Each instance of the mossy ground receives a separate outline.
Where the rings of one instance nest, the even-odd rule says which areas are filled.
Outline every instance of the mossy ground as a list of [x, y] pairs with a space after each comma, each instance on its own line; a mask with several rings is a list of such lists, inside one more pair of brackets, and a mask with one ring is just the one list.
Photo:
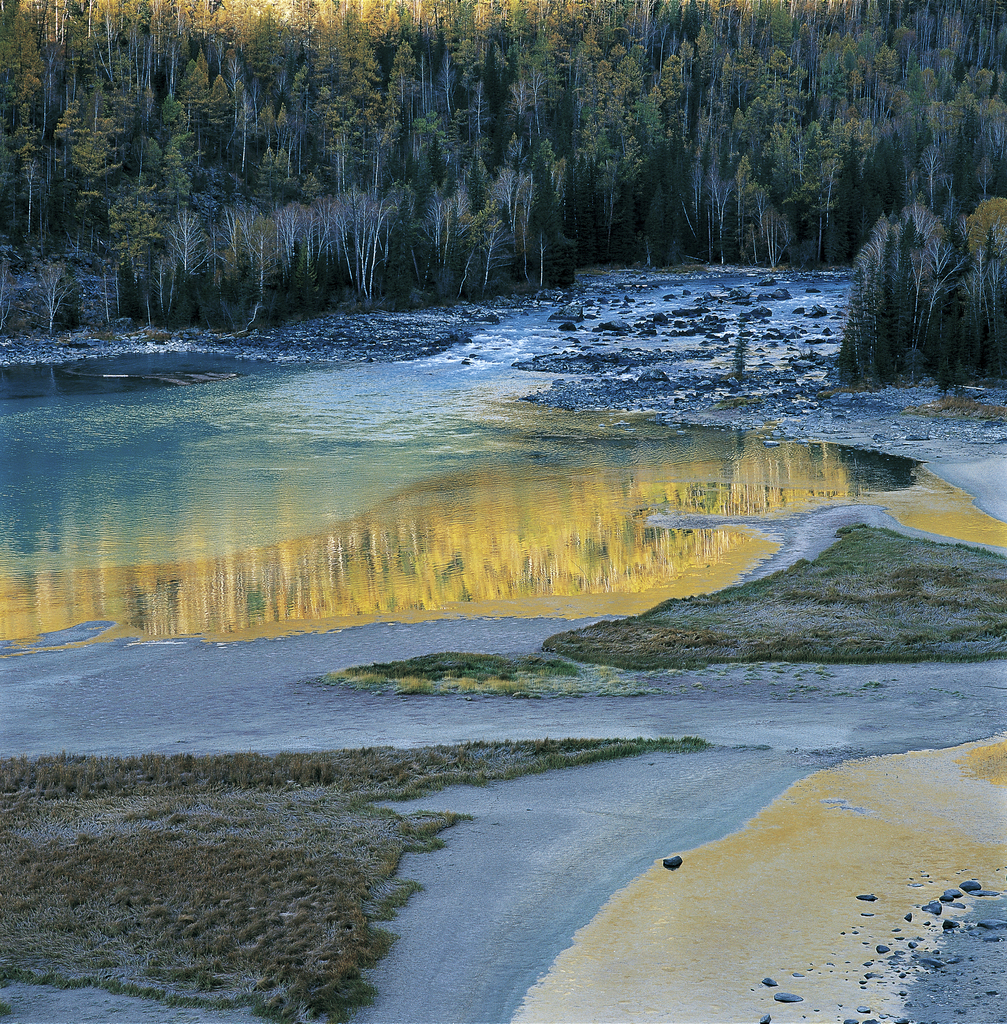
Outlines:
[[387, 951], [393, 937], [374, 923], [391, 917], [416, 886], [393, 876], [402, 852], [429, 850], [440, 844], [439, 833], [458, 819], [450, 813], [396, 814], [375, 802], [413, 797], [458, 782], [478, 783], [656, 750], [699, 750], [707, 744], [696, 738], [680, 740], [580, 740], [486, 743], [404, 750], [381, 748], [314, 754], [186, 756], [13, 758], [0, 763], [0, 988], [6, 979], [74, 986], [88, 984], [180, 1005], [246, 1006], [274, 1019], [343, 1018], [373, 995], [361, 973]]
[[633, 696], [664, 691], [611, 670], [608, 666], [580, 666], [564, 658], [535, 656], [511, 657], [463, 652], [445, 652], [399, 661], [354, 667], [326, 675], [322, 681], [330, 685], [343, 685], [380, 692], [392, 692], [403, 695], [420, 694], [502, 695], [532, 698], [552, 696]]
[[632, 669], [689, 668], [713, 663], [750, 662], [880, 663], [889, 662], [982, 660], [1007, 656], [1007, 559], [975, 548], [938, 544], [860, 525], [839, 530], [839, 540], [813, 562], [802, 560], [774, 575], [707, 595], [669, 601], [637, 617], [598, 623], [583, 629], [554, 635], [543, 644], [545, 650], [568, 658]]

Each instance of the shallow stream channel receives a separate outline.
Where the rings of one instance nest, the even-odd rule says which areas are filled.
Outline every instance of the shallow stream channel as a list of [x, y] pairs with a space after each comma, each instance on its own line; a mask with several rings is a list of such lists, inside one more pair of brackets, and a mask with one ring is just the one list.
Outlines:
[[[552, 384], [559, 374], [514, 368], [565, 349], [549, 302], [506, 312], [497, 324], [479, 324], [471, 339], [439, 354], [407, 362], [277, 362], [157, 351], [57, 365], [0, 370], [0, 637], [7, 650], [46, 645], [77, 626], [76, 635], [249, 637], [321, 630], [365, 622], [465, 615], [594, 615], [639, 612], [661, 600], [722, 587], [772, 552], [773, 544], [750, 527], [666, 529], [647, 524], [650, 512], [745, 517], [772, 516], [910, 487], [914, 476], [912, 461], [820, 443], [775, 442], [759, 434], [678, 426], [650, 415], [560, 410], [520, 399]], [[784, 317], [756, 349], [761, 366], [783, 365], [796, 349]], [[660, 331], [656, 339], [693, 380], [697, 339]], [[715, 377], [730, 372], [729, 342], [707, 330], [703, 343], [725, 351], [703, 353], [702, 365]], [[667, 283], [634, 293], [633, 316], [671, 308]], [[844, 299], [841, 281], [820, 297], [834, 310]], [[596, 349], [618, 351], [619, 338], [599, 332]], [[603, 293], [593, 319], [607, 315]]]

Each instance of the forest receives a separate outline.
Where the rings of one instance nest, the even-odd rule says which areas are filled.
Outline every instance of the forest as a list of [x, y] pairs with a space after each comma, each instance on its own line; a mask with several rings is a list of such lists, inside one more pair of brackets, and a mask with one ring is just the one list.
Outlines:
[[73, 324], [84, 267], [109, 320], [128, 317], [169, 327], [196, 324], [233, 330], [343, 304], [402, 306], [570, 284], [577, 268], [614, 263], [662, 267], [697, 263], [853, 267], [855, 281], [841, 359], [850, 374], [887, 380], [929, 371], [947, 383], [978, 375], [1004, 376], [1007, 353], [1007, 91], [1001, 96], [1007, 50], [1007, 4], [1000, 0], [279, 0], [0, 0], [0, 230], [7, 238], [0, 273], [0, 330], [15, 323], [11, 281], [20, 264], [39, 282], [39, 328]]

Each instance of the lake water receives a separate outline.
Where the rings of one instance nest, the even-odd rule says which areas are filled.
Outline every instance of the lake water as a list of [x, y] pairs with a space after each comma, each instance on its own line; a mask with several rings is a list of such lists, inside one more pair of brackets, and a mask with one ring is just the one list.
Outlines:
[[[513, 318], [459, 349], [410, 364], [281, 365], [203, 357], [149, 355], [82, 363], [75, 371], [30, 368], [0, 372], [0, 641], [26, 641], [85, 622], [114, 623], [119, 633], [153, 637], [199, 634], [252, 636], [392, 618], [453, 614], [592, 614], [639, 611], [664, 598], [723, 586], [770, 550], [765, 540], [738, 529], [659, 530], [646, 526], [646, 514], [657, 509], [761, 516], [911, 484], [910, 462], [818, 444], [766, 448], [758, 437], [713, 430], [675, 431], [638, 416], [554, 411], [515, 399], [552, 378], [513, 370], [510, 364], [555, 342], [543, 315]], [[196, 372], [225, 378], [187, 386], [169, 386], [158, 375]]]

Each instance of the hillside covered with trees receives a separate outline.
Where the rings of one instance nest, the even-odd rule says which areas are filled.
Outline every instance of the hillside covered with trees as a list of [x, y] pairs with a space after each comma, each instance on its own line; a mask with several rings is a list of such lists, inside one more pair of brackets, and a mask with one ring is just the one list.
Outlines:
[[[993, 0], [447, 0], [0, 0], [0, 228], [13, 246], [69, 288], [51, 262], [70, 253], [98, 276], [108, 317], [131, 316], [171, 326], [194, 323], [235, 328], [348, 300], [396, 305], [570, 282], [576, 267], [607, 263], [855, 263], [856, 283], [843, 357], [850, 371], [884, 378], [925, 367], [950, 378], [971, 371], [1004, 375], [1007, 352], [1007, 200], [1007, 126], [1007, 7]], [[0, 270], [0, 328], [10, 311], [8, 270]], [[74, 310], [62, 300], [48, 311], [49, 328]]]

